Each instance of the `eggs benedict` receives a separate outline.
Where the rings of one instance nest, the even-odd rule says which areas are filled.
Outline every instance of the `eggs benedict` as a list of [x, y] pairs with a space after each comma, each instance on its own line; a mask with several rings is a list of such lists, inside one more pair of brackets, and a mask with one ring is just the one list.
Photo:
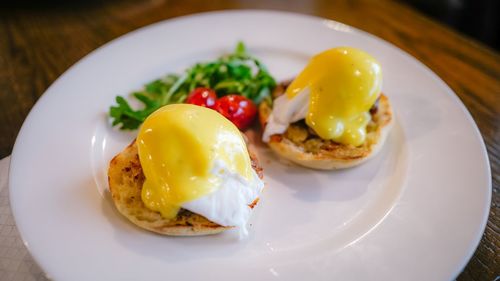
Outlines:
[[168, 235], [201, 235], [217, 233], [232, 227], [237, 227], [244, 233], [253, 206], [257, 203], [259, 195], [263, 188], [262, 171], [255, 155], [249, 151], [239, 130], [231, 122], [215, 111], [203, 107], [186, 104], [175, 104], [165, 106], [151, 114], [141, 126], [136, 140], [112, 160], [108, 171], [109, 185], [113, 200], [118, 210], [136, 225], [155, 232]]
[[306, 167], [321, 169], [335, 169], [351, 167], [360, 164], [373, 156], [380, 150], [393, 123], [393, 115], [391, 106], [387, 97], [381, 93], [382, 83], [382, 70], [380, 64], [370, 55], [358, 49], [347, 47], [339, 47], [324, 51], [314, 56], [298, 76], [290, 83], [283, 84], [275, 88], [273, 106], [267, 103], [261, 103], [259, 110], [259, 117], [264, 129], [262, 140], [281, 156]]

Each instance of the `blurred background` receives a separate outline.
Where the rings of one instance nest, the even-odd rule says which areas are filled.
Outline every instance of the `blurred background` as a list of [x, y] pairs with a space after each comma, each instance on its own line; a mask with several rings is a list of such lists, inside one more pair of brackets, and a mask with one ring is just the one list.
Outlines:
[[[500, 0], [392, 0], [412, 7], [426, 15], [470, 37], [475, 39], [500, 52]], [[134, 2], [138, 3], [142, 0], [44, 0], [40, 1], [34, 0], [19, 0], [15, 1], [1, 1], [0, 11], [7, 12], [12, 9], [79, 9], [92, 8], [112, 2], [116, 2], [117, 5], [122, 5], [126, 2]], [[265, 5], [256, 5], [257, 8], [267, 8], [271, 9], [275, 6], [280, 6], [285, 2], [291, 6], [300, 6], [304, 13], [315, 9], [315, 1], [302, 1], [272, 0], [265, 2]], [[173, 6], [180, 4], [179, 1], [157, 0], [155, 2], [166, 2]], [[240, 2], [244, 6], [255, 6], [251, 1], [241, 0], [236, 2]], [[359, 4], [357, 0], [345, 1], [351, 3], [353, 7]], [[203, 1], [199, 1], [199, 7], [208, 5]], [[215, 4], [226, 1], [214, 0], [210, 0]], [[335, 6], [335, 1], [331, 1], [331, 6]], [[152, 2], [149, 0], [145, 0], [141, 2]]]
[[500, 50], [500, 0], [398, 0], [412, 6], [431, 17], [459, 31], [484, 43], [497, 50]]

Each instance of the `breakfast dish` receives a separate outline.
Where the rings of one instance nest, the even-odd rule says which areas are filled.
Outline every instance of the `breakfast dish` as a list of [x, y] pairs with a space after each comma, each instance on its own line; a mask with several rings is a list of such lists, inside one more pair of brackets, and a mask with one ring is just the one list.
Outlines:
[[274, 79], [259, 60], [248, 54], [244, 42], [239, 42], [233, 52], [208, 62], [199, 62], [190, 67], [181, 75], [173, 73], [147, 83], [141, 91], [134, 92], [132, 97], [143, 104], [141, 108], [133, 108], [122, 95], [115, 98], [117, 104], [110, 107], [109, 115], [112, 120], [111, 124], [123, 130], [140, 129], [137, 138], [124, 150], [111, 160], [108, 172], [109, 187], [115, 205], [121, 214], [140, 227], [160, 234], [182, 236], [195, 236], [219, 233], [231, 227], [238, 227], [241, 234], [246, 234], [246, 224], [251, 210], [257, 203], [259, 194], [263, 187], [262, 171], [255, 154], [248, 150], [239, 130], [244, 130], [251, 125], [257, 113], [256, 103], [268, 98], [275, 85]]
[[[487, 218], [491, 196], [491, 176], [484, 145], [474, 121], [451, 89], [435, 74], [411, 56], [382, 40], [344, 24], [326, 19], [295, 14], [266, 11], [229, 11], [195, 15], [157, 23], [121, 37], [93, 52], [65, 72], [39, 99], [24, 123], [14, 146], [9, 175], [9, 192], [12, 211], [23, 241], [38, 264], [52, 280], [157, 280], [166, 278], [184, 280], [255, 280], [453, 280], [468, 261], [481, 238]], [[249, 239], [238, 240], [238, 227], [229, 228], [217, 235], [189, 237], [165, 237], [137, 227], [121, 214], [115, 206], [108, 185], [108, 164], [137, 138], [137, 133], [124, 131], [110, 125], [106, 113], [116, 96], [130, 93], [166, 73], [181, 73], [196, 62], [208, 61], [233, 50], [232, 45], [239, 40], [245, 40], [251, 52], [264, 62], [278, 82], [297, 76], [313, 55], [334, 46], [352, 46], [367, 51], [383, 65], [384, 79], [383, 89], [397, 113], [391, 132], [378, 156], [354, 168], [328, 172], [282, 163], [267, 145], [257, 142], [261, 136], [248, 134], [264, 171], [266, 187], [248, 222]]]
[[389, 99], [381, 93], [382, 79], [381, 66], [373, 57], [358, 49], [346, 47], [338, 47], [323, 52], [314, 56], [304, 70], [290, 83], [284, 83], [275, 89], [273, 107], [267, 101], [259, 105], [259, 118], [264, 131], [263, 140], [280, 156], [306, 167], [325, 170], [346, 168], [358, 165], [373, 157], [380, 151], [394, 122], [394, 117]]
[[249, 152], [239, 130], [230, 122], [221, 115], [212, 110], [200, 106], [184, 104], [177, 104], [162, 107], [149, 116], [142, 125], [136, 140], [123, 151], [111, 160], [108, 174], [109, 186], [115, 206], [124, 216], [137, 225], [148, 230], [167, 235], [190, 236], [213, 234], [221, 232], [228, 228], [236, 226], [245, 234], [247, 221], [263, 187], [262, 171], [255, 154]]

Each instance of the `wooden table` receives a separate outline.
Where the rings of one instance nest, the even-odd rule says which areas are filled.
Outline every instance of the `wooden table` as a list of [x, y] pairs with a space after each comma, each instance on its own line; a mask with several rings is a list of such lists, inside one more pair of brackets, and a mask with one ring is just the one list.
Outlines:
[[249, 1], [214, 0], [210, 1], [122, 0], [95, 1], [51, 1], [43, 6], [24, 8], [20, 6], [0, 9], [0, 121], [0, 158], [10, 154], [17, 134], [26, 116], [36, 101], [53, 81], [73, 64], [93, 50], [107, 42], [134, 29], [169, 18], [193, 13], [223, 9], [257, 8], [283, 10], [315, 15], [343, 22], [374, 34], [394, 44], [414, 56], [435, 71], [457, 94], [469, 110], [477, 123], [486, 143], [493, 172], [493, 199], [487, 228], [478, 249], [458, 280], [492, 280], [500, 273], [499, 238], [500, 216], [499, 212], [500, 170], [500, 56], [492, 50], [425, 17], [405, 5], [395, 2], [362, 0], [314, 1]]

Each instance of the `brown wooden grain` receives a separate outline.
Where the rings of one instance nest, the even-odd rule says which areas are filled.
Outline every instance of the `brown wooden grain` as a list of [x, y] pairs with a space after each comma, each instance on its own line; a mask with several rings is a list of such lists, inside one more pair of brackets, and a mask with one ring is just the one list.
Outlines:
[[191, 13], [224, 9], [254, 8], [283, 10], [315, 15], [343, 22], [374, 34], [394, 44], [419, 59], [439, 75], [457, 94], [469, 110], [477, 123], [487, 146], [493, 173], [493, 201], [486, 231], [478, 249], [458, 280], [492, 280], [500, 274], [499, 239], [500, 137], [500, 56], [487, 48], [432, 21], [404, 5], [396, 2], [368, 0], [306, 1], [252, 1], [248, 0], [176, 1], [153, 0], [95, 1], [66, 1], [37, 3], [35, 8], [23, 8], [21, 3], [14, 7], [0, 8], [0, 117], [3, 124], [0, 128], [0, 158], [10, 154], [16, 136], [25, 117], [38, 98], [53, 81], [73, 64], [91, 51], [111, 40], [134, 29], [162, 20]]

